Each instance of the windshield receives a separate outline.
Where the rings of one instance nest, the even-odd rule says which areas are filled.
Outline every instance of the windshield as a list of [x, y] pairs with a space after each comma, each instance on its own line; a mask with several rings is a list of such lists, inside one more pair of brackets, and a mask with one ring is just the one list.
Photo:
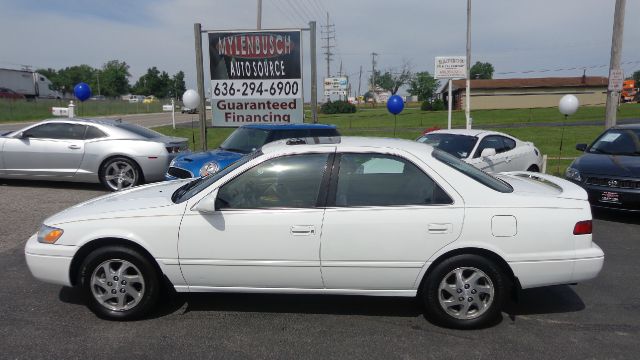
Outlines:
[[257, 151], [249, 155], [241, 158], [227, 167], [214, 174], [207, 176], [198, 178], [182, 186], [175, 191], [172, 196], [172, 201], [175, 203], [180, 203], [186, 201], [224, 176], [249, 161], [261, 155], [262, 151]]
[[594, 153], [614, 155], [621, 155], [636, 156], [640, 155], [640, 129], [610, 129], [604, 133], [593, 143], [589, 149], [588, 153]]
[[513, 192], [513, 188], [507, 183], [490, 175], [479, 169], [443, 151], [434, 149], [432, 155], [435, 158], [471, 178], [494, 190], [504, 193], [508, 193]]
[[143, 137], [149, 139], [156, 138], [164, 136], [164, 135], [160, 133], [146, 128], [135, 124], [123, 123], [115, 123], [114, 125], [119, 128], [124, 129], [135, 134]]
[[266, 130], [247, 128], [238, 128], [223, 142], [220, 148], [224, 150], [238, 152], [247, 154], [260, 148], [265, 144], [269, 134], [270, 133]]
[[423, 143], [428, 144], [459, 158], [462, 159], [469, 157], [478, 139], [477, 137], [465, 135], [442, 133], [431, 133], [422, 136], [416, 141]]

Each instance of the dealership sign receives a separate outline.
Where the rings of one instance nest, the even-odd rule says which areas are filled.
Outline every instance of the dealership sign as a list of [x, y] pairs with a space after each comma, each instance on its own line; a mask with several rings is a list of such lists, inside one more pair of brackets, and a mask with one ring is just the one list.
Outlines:
[[442, 57], [435, 57], [435, 67], [434, 78], [439, 79], [461, 79], [466, 78], [467, 74], [466, 62], [466, 58], [463, 56], [444, 56]]
[[333, 77], [329, 78], [324, 78], [324, 96], [337, 95], [347, 95], [348, 87], [348, 81], [347, 77]]
[[213, 126], [228, 127], [236, 127], [253, 123], [303, 123], [301, 31], [262, 30], [264, 31], [237, 31], [209, 32], [209, 45]]

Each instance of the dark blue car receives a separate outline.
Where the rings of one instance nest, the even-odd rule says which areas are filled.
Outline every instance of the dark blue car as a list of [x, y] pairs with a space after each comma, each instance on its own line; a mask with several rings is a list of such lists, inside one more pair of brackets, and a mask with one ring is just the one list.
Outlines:
[[583, 144], [577, 144], [575, 148], [586, 153], [577, 159], [566, 169], [565, 177], [570, 180], [580, 185], [587, 190], [590, 204], [595, 207], [636, 211], [640, 211], [640, 124], [633, 125], [622, 125], [610, 128], [598, 137], [591, 145]]
[[339, 136], [336, 126], [323, 124], [289, 124], [281, 125], [254, 124], [243, 126], [235, 130], [217, 149], [205, 152], [195, 153], [189, 153], [176, 157], [171, 163], [165, 176], [165, 180], [171, 180], [204, 176], [214, 173], [226, 167], [245, 155], [261, 148], [264, 144], [282, 139], [295, 138]]

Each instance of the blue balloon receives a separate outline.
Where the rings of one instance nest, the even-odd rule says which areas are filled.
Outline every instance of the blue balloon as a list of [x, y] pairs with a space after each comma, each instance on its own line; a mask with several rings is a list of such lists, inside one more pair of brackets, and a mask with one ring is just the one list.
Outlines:
[[74, 94], [78, 100], [83, 101], [84, 101], [90, 98], [92, 93], [91, 94], [91, 89], [89, 85], [83, 82], [82, 82], [75, 85], [74, 90]]
[[404, 103], [403, 98], [397, 95], [393, 95], [388, 99], [387, 104], [387, 108], [389, 112], [395, 115], [401, 113], [404, 107]]

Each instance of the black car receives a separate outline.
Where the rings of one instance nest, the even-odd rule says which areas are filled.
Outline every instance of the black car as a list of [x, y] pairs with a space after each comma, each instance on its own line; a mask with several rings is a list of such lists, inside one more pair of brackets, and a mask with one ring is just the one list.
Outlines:
[[591, 145], [583, 144], [577, 144], [576, 149], [585, 152], [567, 168], [565, 175], [567, 179], [580, 185], [588, 191], [590, 204], [595, 207], [636, 211], [640, 211], [640, 124], [611, 127], [599, 136]]

